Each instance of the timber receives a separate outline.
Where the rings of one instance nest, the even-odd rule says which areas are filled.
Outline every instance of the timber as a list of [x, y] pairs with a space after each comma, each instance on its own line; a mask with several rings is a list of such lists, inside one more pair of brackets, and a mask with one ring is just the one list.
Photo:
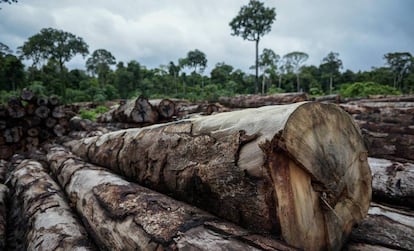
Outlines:
[[75, 154], [83, 157], [86, 161], [110, 168], [111, 170], [152, 189], [170, 194], [174, 197], [199, 207], [237, 224], [253, 230], [259, 230], [279, 236], [288, 243], [298, 248], [309, 250], [334, 249], [339, 250], [344, 244], [354, 225], [361, 221], [367, 214], [371, 197], [371, 174], [367, 159], [367, 152], [358, 127], [347, 113], [332, 104], [323, 104], [315, 102], [301, 102], [289, 105], [272, 106], [222, 113], [155, 126], [117, 131], [99, 136], [73, 141], [67, 143]]
[[369, 158], [369, 163], [372, 171], [373, 179], [372, 185], [373, 193], [373, 200], [386, 203], [408, 207], [414, 210], [414, 164], [408, 163], [401, 163], [384, 159]]
[[284, 93], [268, 95], [262, 96], [264, 95], [239, 95], [232, 97], [219, 97], [219, 103], [225, 106], [232, 108], [255, 108], [263, 106], [272, 105], [288, 104], [305, 101], [309, 100], [308, 94], [301, 92], [297, 93]]
[[81, 160], [62, 147], [56, 146], [49, 149], [47, 159], [60, 184], [69, 196], [70, 202], [74, 205], [100, 249], [105, 250], [295, 250], [282, 242], [247, 231], [235, 225], [219, 219], [197, 208], [172, 199], [164, 195], [127, 181], [98, 166], [92, 165]]
[[382, 250], [388, 248], [394, 250], [411, 250], [414, 246], [414, 213], [402, 209], [398, 209], [378, 204], [373, 203], [369, 210], [368, 217], [363, 220], [352, 232], [350, 239], [350, 245], [349, 243], [350, 250], [355, 250], [351, 247], [365, 246], [368, 244], [377, 248], [376, 250]]
[[48, 174], [40, 162], [27, 159], [16, 163], [10, 175], [11, 199], [11, 210], [8, 222], [12, 230], [9, 234], [8, 249], [14, 250], [95, 250], [94, 245], [88, 238], [86, 231], [67, 203], [65, 198], [59, 186]]

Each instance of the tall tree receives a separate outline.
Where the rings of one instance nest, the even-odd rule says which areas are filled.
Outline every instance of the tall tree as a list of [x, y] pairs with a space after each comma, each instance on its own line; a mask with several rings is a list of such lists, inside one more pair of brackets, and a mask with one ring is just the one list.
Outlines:
[[207, 59], [205, 54], [201, 51], [197, 49], [188, 52], [184, 62], [185, 66], [186, 66], [192, 69], [194, 73], [202, 73], [206, 67], [207, 65]]
[[342, 67], [342, 60], [339, 59], [339, 53], [334, 52], [330, 52], [324, 59], [323, 57], [322, 63], [320, 67], [321, 72], [325, 74], [329, 77], [329, 93], [332, 94], [333, 86], [333, 82], [334, 76], [338, 76], [340, 74], [339, 69], [343, 68]]
[[232, 30], [231, 35], [240, 36], [245, 40], [254, 41], [256, 50], [255, 51], [255, 73], [256, 71], [255, 80], [255, 92], [258, 93], [258, 86], [259, 50], [259, 44], [260, 38], [271, 31], [271, 27], [276, 18], [275, 8], [269, 8], [265, 7], [263, 3], [259, 1], [255, 0], [251, 0], [247, 6], [242, 6], [238, 14], [229, 24]]
[[275, 53], [272, 49], [269, 49], [265, 48], [260, 56], [259, 65], [263, 72], [262, 89], [262, 94], [266, 93], [265, 92], [266, 80], [265, 82], [266, 75], [267, 75], [271, 76], [276, 74], [275, 73], [277, 69], [277, 65], [280, 59], [280, 56]]
[[412, 55], [408, 52], [395, 52], [393, 53], [388, 53], [384, 55], [384, 59], [387, 61], [387, 65], [389, 66], [391, 70], [394, 74], [394, 87], [397, 88], [401, 88], [401, 85], [404, 77], [409, 73], [412, 68], [414, 64]]
[[107, 76], [110, 71], [110, 66], [116, 64], [116, 60], [114, 56], [108, 51], [104, 49], [97, 49], [92, 53], [91, 57], [87, 59], [86, 64], [86, 66], [87, 70], [94, 74], [98, 75], [98, 80], [102, 88], [105, 85]]
[[81, 37], [78, 37], [71, 33], [61, 30], [50, 28], [44, 28], [39, 32], [31, 37], [20, 47], [18, 49], [22, 57], [33, 61], [33, 66], [45, 60], [52, 62], [56, 62], [58, 65], [61, 81], [61, 92], [65, 99], [66, 82], [65, 77], [65, 68], [64, 64], [69, 61], [78, 54], [85, 56], [88, 54], [88, 46]]
[[211, 82], [214, 84], [218, 84], [223, 85], [228, 82], [231, 78], [231, 74], [233, 70], [233, 66], [227, 64], [223, 62], [221, 62], [216, 64], [214, 70], [213, 68], [210, 74], [211, 76]]
[[81, 37], [78, 37], [71, 33], [61, 30], [50, 28], [43, 28], [40, 32], [29, 38], [24, 44], [24, 45], [18, 48], [22, 57], [33, 61], [33, 64], [37, 64], [44, 60], [53, 60], [57, 62], [61, 71], [63, 72], [64, 64], [72, 59], [75, 55], [80, 54], [85, 57], [88, 53], [88, 46]]
[[292, 52], [285, 55], [284, 58], [286, 60], [286, 64], [292, 67], [292, 69], [296, 76], [297, 89], [298, 93], [301, 89], [300, 86], [300, 70], [302, 66], [303, 63], [307, 60], [309, 56], [306, 53], [302, 52], [294, 51], [296, 52]]

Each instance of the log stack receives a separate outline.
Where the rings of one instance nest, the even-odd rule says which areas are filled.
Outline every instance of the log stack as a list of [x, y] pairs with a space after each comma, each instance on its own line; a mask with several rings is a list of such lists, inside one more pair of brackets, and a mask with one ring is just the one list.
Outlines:
[[0, 106], [0, 159], [8, 159], [15, 153], [36, 149], [41, 143], [52, 138], [64, 135], [69, 131], [69, 119], [75, 114], [72, 107], [59, 105], [59, 100], [57, 96], [53, 95], [49, 97], [42, 97], [34, 95], [31, 91], [23, 90], [20, 96], [11, 98], [6, 105]]
[[88, 162], [104, 166], [145, 186], [185, 201], [247, 228], [279, 236], [288, 243], [298, 248], [309, 250], [338, 249], [344, 244], [354, 225], [362, 220], [367, 213], [371, 196], [371, 175], [367, 160], [367, 154], [359, 129], [353, 122], [349, 115], [334, 105], [302, 102], [283, 106], [268, 106], [256, 109], [250, 109], [196, 118], [160, 125], [119, 131], [67, 143], [75, 154], [82, 157]]
[[340, 105], [342, 108], [352, 115], [362, 130], [363, 135], [371, 157], [381, 158], [386, 159], [403, 162], [414, 162], [414, 97], [409, 96], [405, 97], [393, 97], [374, 99], [367, 99], [349, 102]]

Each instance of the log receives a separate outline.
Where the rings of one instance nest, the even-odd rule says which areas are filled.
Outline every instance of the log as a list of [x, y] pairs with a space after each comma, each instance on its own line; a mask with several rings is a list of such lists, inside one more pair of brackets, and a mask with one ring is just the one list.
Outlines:
[[24, 88], [21, 92], [20, 96], [22, 100], [30, 102], [34, 100], [35, 99], [35, 95], [33, 91], [26, 89], [28, 88]]
[[294, 249], [274, 239], [256, 234], [219, 219], [194, 207], [172, 199], [167, 196], [142, 187], [127, 181], [111, 173], [100, 167], [84, 162], [61, 147], [52, 147], [49, 151], [47, 158], [51, 165], [51, 169], [75, 206], [96, 242], [101, 250], [294, 250]]
[[25, 110], [19, 98], [11, 98], [8, 102], [7, 112], [8, 114], [11, 118], [22, 118], [24, 115], [25, 117]]
[[115, 172], [155, 190], [170, 194], [174, 197], [209, 211], [223, 218], [250, 229], [260, 230], [279, 235], [288, 243], [302, 249], [317, 250], [326, 248], [339, 249], [344, 243], [354, 224], [360, 221], [367, 213], [371, 196], [371, 175], [367, 159], [367, 153], [359, 129], [348, 114], [332, 104], [323, 104], [315, 102], [304, 102], [295, 104], [248, 109], [185, 120], [167, 124], [119, 131], [67, 143], [74, 153], [93, 163], [110, 168]]
[[44, 119], [48, 118], [49, 114], [50, 114], [50, 110], [47, 106], [43, 105], [39, 106], [38, 106], [35, 111], [35, 115], [42, 119]]
[[119, 122], [126, 123], [151, 124], [158, 123], [159, 115], [157, 111], [146, 98], [141, 96], [134, 100], [131, 100], [124, 104], [122, 104], [113, 108], [109, 111], [103, 114], [97, 118], [97, 122]]
[[255, 108], [263, 106], [274, 105], [287, 104], [305, 101], [309, 100], [308, 94], [304, 93], [279, 93], [281, 94], [264, 95], [266, 96], [260, 95], [239, 95], [232, 97], [219, 97], [219, 103], [225, 106], [233, 108]]
[[176, 114], [176, 107], [175, 102], [169, 99], [157, 99], [155, 100], [149, 100], [150, 104], [157, 109], [158, 113], [161, 117], [161, 118], [169, 120]]
[[374, 100], [356, 101], [346, 104], [341, 104], [341, 107], [349, 113], [352, 114], [362, 130], [363, 135], [371, 157], [382, 158], [404, 162], [408, 161], [414, 163], [414, 129], [413, 125], [414, 117], [414, 102], [398, 102], [396, 97], [391, 100], [378, 101]]
[[376, 247], [380, 250], [392, 249], [393, 250], [411, 250], [414, 246], [414, 214], [411, 212], [393, 208], [374, 203], [370, 208], [368, 217], [363, 220], [352, 232], [350, 239], [350, 250], [355, 250], [355, 247], [368, 245]]
[[6, 185], [0, 183], [0, 250], [6, 250], [6, 218], [7, 214], [6, 209], [6, 201], [7, 199], [8, 189]]
[[10, 173], [10, 182], [12, 198], [12, 204], [9, 222], [13, 231], [10, 235], [10, 239], [8, 249], [13, 250], [95, 250], [94, 245], [89, 239], [86, 231], [67, 203], [63, 193], [60, 188], [48, 174], [39, 162], [32, 160], [24, 160]]
[[414, 209], [414, 164], [393, 162], [389, 160], [373, 158], [369, 158], [369, 165], [370, 165], [373, 177], [372, 185], [373, 195], [373, 200], [390, 204], [405, 206]]

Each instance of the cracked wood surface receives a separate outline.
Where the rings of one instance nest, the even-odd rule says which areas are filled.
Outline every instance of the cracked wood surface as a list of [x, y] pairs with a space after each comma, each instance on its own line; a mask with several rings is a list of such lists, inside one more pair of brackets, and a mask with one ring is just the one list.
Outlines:
[[367, 153], [359, 130], [349, 115], [334, 105], [311, 102], [303, 102], [289, 105], [269, 106], [219, 114], [137, 129], [124, 130], [67, 143], [74, 153], [93, 163], [104, 166], [145, 186], [167, 194], [209, 211], [223, 218], [248, 228], [272, 233], [280, 236], [289, 243], [297, 247], [309, 250], [327, 249], [340, 249], [352, 229], [353, 225], [361, 220], [367, 213], [371, 196], [371, 175], [367, 160]]
[[8, 229], [13, 230], [9, 233], [8, 250], [96, 250], [88, 237], [87, 233], [82, 224], [72, 211], [66, 201], [65, 197], [60, 188], [48, 174], [40, 162], [33, 160], [23, 160], [20, 164], [16, 163], [14, 170], [10, 173], [11, 199], [10, 217], [8, 220]]
[[85, 162], [61, 147], [52, 147], [47, 156], [51, 169], [66, 192], [71, 201], [78, 211], [92, 236], [101, 250], [161, 250], [165, 249], [180, 250], [292, 250], [294, 249], [274, 239], [265, 237], [245, 230], [233, 224], [223, 221], [212, 215], [194, 207], [161, 194], [127, 181], [103, 168]]

